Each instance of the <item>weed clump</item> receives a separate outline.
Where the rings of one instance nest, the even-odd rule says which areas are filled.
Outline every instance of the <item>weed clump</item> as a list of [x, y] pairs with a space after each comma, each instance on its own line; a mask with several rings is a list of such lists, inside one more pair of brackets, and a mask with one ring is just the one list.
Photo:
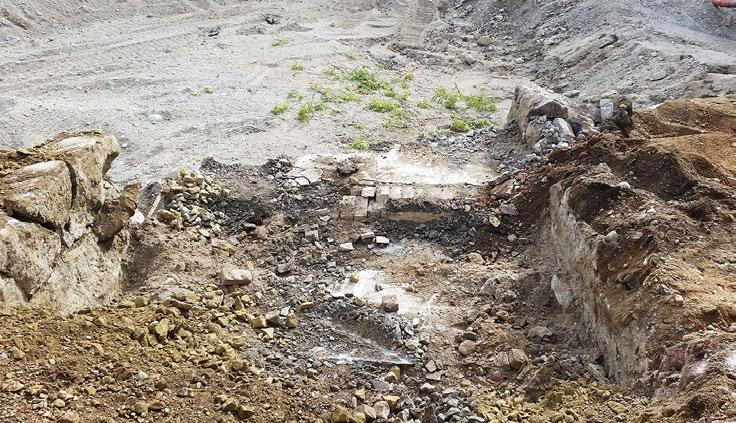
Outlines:
[[310, 121], [315, 113], [325, 109], [324, 103], [320, 101], [316, 102], [309, 102], [301, 106], [298, 112], [298, 121], [305, 123]]
[[495, 99], [483, 93], [475, 94], [466, 96], [458, 91], [451, 91], [444, 87], [441, 87], [436, 90], [432, 100], [437, 103], [442, 105], [446, 108], [452, 110], [456, 108], [458, 102], [464, 102], [468, 107], [480, 112], [495, 112], [497, 108]]
[[397, 108], [392, 110], [388, 118], [385, 120], [384, 125], [385, 127], [396, 128], [408, 128], [411, 120], [411, 113], [408, 111], [400, 107]]
[[484, 94], [480, 92], [480, 94], [466, 96], [465, 99], [466, 104], [471, 108], [479, 112], [495, 112], [497, 108], [496, 100], [495, 99]]
[[277, 104], [271, 109], [271, 113], [275, 115], [280, 115], [287, 111], [289, 108], [289, 104], [286, 102], [281, 102]]
[[361, 66], [361, 67], [350, 72], [346, 75], [346, 79], [356, 83], [358, 92], [362, 94], [367, 94], [383, 88], [387, 88], [387, 82], [383, 81], [375, 74], [370, 72], [365, 66]]
[[372, 141], [366, 138], [361, 137], [353, 141], [347, 145], [348, 148], [361, 151], [367, 150], [371, 147], [372, 143]]
[[385, 100], [373, 99], [367, 106], [369, 110], [380, 113], [385, 113], [390, 112], [400, 107], [400, 106], [396, 101], [390, 100]]
[[300, 101], [303, 99], [303, 95], [297, 90], [292, 90], [288, 93], [287, 97], [289, 100]]
[[288, 44], [290, 40], [288, 39], [277, 39], [272, 43], [272, 47], [277, 47], [282, 46]]
[[450, 129], [455, 132], [464, 133], [468, 132], [472, 129], [471, 128], [470, 124], [466, 121], [462, 119], [453, 119], [453, 120], [450, 126]]
[[300, 72], [304, 70], [305, 69], [303, 64], [299, 63], [295, 63], [291, 65], [291, 70], [295, 72]]

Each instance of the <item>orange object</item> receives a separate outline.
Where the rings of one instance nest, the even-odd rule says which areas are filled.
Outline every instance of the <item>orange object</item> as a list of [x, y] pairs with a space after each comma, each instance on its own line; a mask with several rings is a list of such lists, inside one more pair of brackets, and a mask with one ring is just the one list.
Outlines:
[[736, 0], [712, 0], [712, 2], [715, 6], [727, 8], [736, 8]]

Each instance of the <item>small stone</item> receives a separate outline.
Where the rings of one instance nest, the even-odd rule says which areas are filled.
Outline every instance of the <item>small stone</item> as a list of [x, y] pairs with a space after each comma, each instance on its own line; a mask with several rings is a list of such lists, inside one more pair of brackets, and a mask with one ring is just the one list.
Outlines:
[[66, 406], [66, 405], [65, 401], [59, 398], [57, 398], [52, 402], [52, 406], [56, 408], [62, 408]]
[[461, 355], [466, 357], [474, 353], [475, 351], [475, 346], [476, 348], [475, 342], [474, 342], [470, 340], [466, 340], [462, 342], [461, 342], [459, 346], [458, 345], [458, 350]]
[[483, 264], [484, 262], [482, 255], [476, 252], [470, 252], [472, 253], [468, 253], [467, 257], [469, 262], [479, 264]]
[[362, 188], [361, 193], [361, 197], [366, 198], [374, 198], [376, 195], [376, 187], [372, 186], [367, 186]]
[[398, 403], [400, 399], [400, 397], [393, 395], [384, 395], [382, 400], [386, 401], [389, 406], [391, 410], [395, 410]]
[[256, 315], [258, 316], [252, 316], [249, 320], [250, 325], [255, 329], [261, 329], [267, 327], [267, 322], [265, 317], [261, 315]]
[[486, 35], [481, 35], [477, 40], [477, 44], [480, 46], [484, 47], [489, 46], [492, 44], [492, 38]]
[[385, 311], [390, 313], [392, 312], [396, 312], [400, 309], [395, 295], [386, 295], [382, 297], [381, 308]]
[[345, 243], [339, 244], [338, 249], [339, 252], [350, 252], [354, 251], [354, 248], [352, 243], [350, 242]]
[[155, 124], [163, 120], [163, 116], [160, 114], [154, 113], [152, 113], [147, 115], [147, 119], [150, 124]]
[[387, 419], [390, 414], [390, 407], [387, 401], [377, 401], [373, 406], [374, 412], [375, 410], [376, 419]]
[[72, 411], [67, 411], [58, 421], [58, 423], [80, 423], [81, 419], [77, 413]]
[[529, 362], [529, 358], [522, 350], [518, 349], [513, 349], [508, 353], [510, 367], [515, 370], [519, 370], [523, 367]]
[[332, 423], [350, 423], [351, 419], [351, 414], [345, 407], [338, 405], [333, 410], [331, 414], [330, 419]]
[[219, 274], [221, 284], [226, 286], [237, 285], [246, 285], [250, 284], [253, 280], [252, 272], [248, 270], [227, 265], [222, 268]]
[[461, 56], [462, 60], [468, 65], [473, 65], [476, 61], [476, 59], [471, 55], [467, 53], [463, 53]]
[[362, 404], [356, 409], [363, 414], [369, 422], [370, 421], [376, 420], [377, 416], [377, 414], [376, 410], [372, 407], [366, 404]]
[[295, 313], [291, 312], [293, 313], [288, 314], [286, 318], [286, 326], [289, 328], [297, 328], [298, 326], [298, 319]]
[[499, 212], [505, 215], [510, 215], [514, 216], [519, 214], [515, 206], [511, 204], [504, 204], [500, 206], [499, 207]]
[[399, 367], [394, 365], [384, 377], [384, 381], [391, 383], [396, 383], [400, 380], [400, 376], [401, 372]]
[[376, 244], [381, 247], [389, 246], [390, 242], [389, 238], [382, 236], [376, 236], [375, 239], [375, 244]]

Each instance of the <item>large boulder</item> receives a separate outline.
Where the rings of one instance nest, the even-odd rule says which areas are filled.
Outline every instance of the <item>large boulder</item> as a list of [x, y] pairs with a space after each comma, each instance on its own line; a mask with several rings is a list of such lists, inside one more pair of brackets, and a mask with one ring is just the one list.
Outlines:
[[25, 222], [0, 214], [0, 275], [13, 280], [22, 293], [27, 297], [31, 295], [50, 278], [57, 259], [61, 251], [61, 240], [58, 234], [37, 224]]
[[[533, 84], [517, 86], [515, 92], [514, 99], [507, 118], [507, 124], [515, 123], [518, 127], [523, 141], [529, 145], [539, 140], [526, 133], [530, 121], [541, 116], [545, 116], [547, 120], [552, 120], [556, 118], [567, 119], [569, 116], [569, 107], [565, 98], [555, 93]], [[535, 131], [539, 132], [538, 127]]]
[[62, 312], [70, 312], [82, 308], [103, 304], [122, 294], [122, 261], [128, 242], [126, 227], [135, 211], [139, 187], [133, 184], [121, 190], [105, 176], [118, 152], [117, 140], [113, 137], [96, 132], [63, 133], [30, 150], [0, 152], [3, 173], [0, 182], [0, 203], [5, 213], [0, 210], [0, 305], [36, 304], [52, 307]]
[[6, 209], [12, 216], [37, 222], [49, 227], [57, 229], [64, 227], [69, 220], [72, 197], [72, 183], [70, 174], [66, 164], [62, 161], [54, 160], [32, 164], [21, 168], [0, 179], [0, 194]]
[[100, 209], [104, 200], [104, 192], [103, 181], [113, 161], [119, 153], [119, 146], [115, 137], [95, 132], [83, 132], [81, 133], [63, 133], [46, 142], [42, 147], [46, 155], [52, 156], [59, 160], [63, 160], [69, 167], [71, 171], [72, 183], [76, 190], [73, 202], [73, 208], [69, 228], [69, 232], [75, 240], [83, 236], [87, 227], [92, 224], [90, 212], [95, 212]]

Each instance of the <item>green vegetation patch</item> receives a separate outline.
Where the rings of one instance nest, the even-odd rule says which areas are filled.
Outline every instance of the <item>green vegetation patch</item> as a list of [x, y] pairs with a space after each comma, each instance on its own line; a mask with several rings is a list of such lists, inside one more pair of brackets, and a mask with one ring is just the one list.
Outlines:
[[305, 123], [310, 121], [315, 113], [325, 109], [325, 104], [321, 101], [315, 102], [311, 101], [303, 105], [302, 105], [298, 111], [298, 120]]
[[271, 113], [275, 115], [280, 115], [287, 111], [289, 108], [289, 104], [286, 102], [281, 102], [277, 104], [271, 109]]
[[370, 148], [373, 143], [372, 141], [366, 138], [362, 137], [353, 141], [346, 146], [350, 149], [362, 151], [367, 150]]
[[397, 101], [389, 100], [373, 99], [367, 106], [369, 110], [380, 113], [387, 113], [392, 111], [400, 107], [400, 105]]
[[370, 72], [365, 66], [363, 66], [348, 73], [345, 77], [348, 81], [352, 81], [356, 83], [358, 92], [362, 94], [367, 94], [388, 87], [388, 84], [380, 79], [376, 74]]

